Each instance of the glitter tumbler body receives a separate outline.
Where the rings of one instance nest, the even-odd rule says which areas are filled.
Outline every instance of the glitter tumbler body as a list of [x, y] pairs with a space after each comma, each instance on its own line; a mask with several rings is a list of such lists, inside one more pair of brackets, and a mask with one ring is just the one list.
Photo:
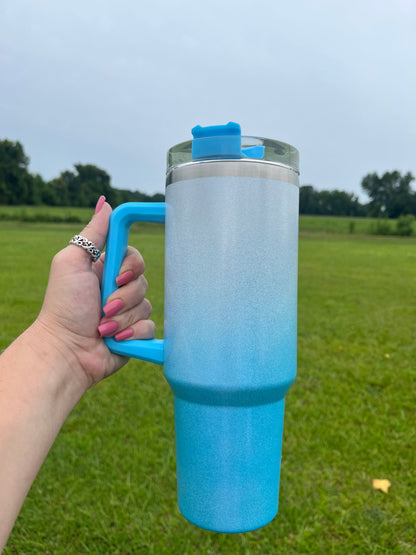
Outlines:
[[195, 524], [215, 531], [238, 532], [260, 527], [270, 521], [277, 513], [285, 395], [296, 375], [298, 186], [281, 178], [288, 170], [255, 161], [228, 160], [215, 162], [202, 162], [177, 170], [178, 181], [174, 172], [166, 192], [165, 360], [164, 373], [175, 395], [175, 410], [179, 507], [184, 515]]

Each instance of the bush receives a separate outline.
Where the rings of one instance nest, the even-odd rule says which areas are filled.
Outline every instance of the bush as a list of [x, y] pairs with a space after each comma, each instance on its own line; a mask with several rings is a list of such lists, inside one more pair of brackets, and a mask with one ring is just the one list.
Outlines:
[[371, 234], [380, 235], [389, 235], [393, 233], [388, 220], [384, 219], [378, 219], [375, 225], [371, 223], [370, 229], [371, 230], [369, 230]]
[[59, 212], [46, 209], [42, 210], [37, 210], [36, 208], [28, 207], [1, 207], [0, 214], [0, 220], [7, 221], [14, 221], [30, 223], [83, 223], [83, 219], [77, 214], [75, 214], [68, 210], [60, 210]]
[[396, 221], [395, 227], [392, 224], [392, 222], [384, 218], [378, 219], [376, 223], [372, 223], [369, 229], [369, 233], [376, 235], [388, 235], [411, 236], [413, 233], [413, 222], [415, 221], [415, 217], [411, 214], [406, 215], [401, 215]]
[[396, 225], [397, 234], [401, 236], [409, 236], [413, 234], [413, 223], [415, 219], [413, 215], [411, 214], [407, 214], [409, 215], [403, 215], [398, 218]]

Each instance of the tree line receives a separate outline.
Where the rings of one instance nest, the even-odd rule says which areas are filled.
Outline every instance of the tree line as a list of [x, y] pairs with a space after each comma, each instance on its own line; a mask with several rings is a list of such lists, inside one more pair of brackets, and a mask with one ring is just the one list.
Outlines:
[[29, 172], [29, 158], [25, 153], [23, 147], [19, 141], [14, 142], [7, 140], [0, 140], [0, 205], [39, 205], [85, 207], [94, 207], [98, 197], [103, 194], [113, 207], [125, 202], [164, 201], [164, 195], [159, 193], [151, 196], [141, 192], [115, 188], [111, 184], [111, 177], [106, 171], [91, 164], [75, 164], [73, 171], [67, 170], [61, 172], [59, 176], [49, 181], [45, 181], [40, 174], [33, 174]]
[[361, 181], [361, 187], [370, 199], [369, 203], [361, 204], [358, 197], [352, 193], [338, 190], [330, 190], [319, 191], [309, 184], [300, 188], [300, 214], [329, 215], [360, 217], [377, 217], [396, 218], [409, 214], [416, 215], [416, 193], [412, 190], [411, 185], [415, 178], [410, 172], [403, 175], [397, 170], [391, 172], [386, 172], [380, 176], [376, 173], [367, 174]]
[[[74, 170], [65, 170], [57, 177], [47, 182], [38, 174], [31, 174], [28, 169], [30, 160], [19, 141], [13, 142], [6, 139], [0, 141], [0, 205], [37, 205], [94, 207], [98, 197], [103, 194], [114, 207], [124, 202], [139, 201], [164, 201], [164, 195], [160, 193], [150, 196], [142, 192], [115, 188], [111, 184], [111, 177], [106, 171], [91, 164], [74, 164]], [[391, 172], [385, 172], [381, 177], [376, 173], [370, 173], [361, 180], [361, 187], [370, 199], [369, 203], [363, 205], [355, 194], [338, 190], [317, 191], [312, 185], [305, 185], [300, 188], [300, 214], [397, 218], [402, 215], [412, 214], [416, 216], [416, 195], [411, 186], [415, 178], [410, 172], [403, 175], [396, 170]]]

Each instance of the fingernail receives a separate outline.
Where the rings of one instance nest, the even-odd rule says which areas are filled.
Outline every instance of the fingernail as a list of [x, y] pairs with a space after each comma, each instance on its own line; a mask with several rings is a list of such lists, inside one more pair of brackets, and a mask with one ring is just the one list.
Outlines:
[[131, 328], [127, 328], [127, 329], [121, 331], [114, 336], [117, 341], [121, 341], [132, 337], [133, 335], [133, 331]]
[[102, 207], [106, 199], [104, 195], [101, 195], [98, 200], [95, 209], [95, 213], [93, 214], [98, 214]]
[[116, 282], [118, 286], [119, 287], [128, 283], [133, 277], [133, 272], [131, 271], [127, 271], [123, 273], [116, 278]]
[[113, 321], [110, 321], [98, 326], [98, 331], [101, 337], [107, 336], [111, 336], [115, 333], [118, 328], [118, 327], [117, 323]]
[[123, 307], [124, 305], [122, 301], [118, 299], [116, 299], [108, 303], [103, 307], [103, 311], [104, 313], [107, 317], [111, 317], [118, 313]]

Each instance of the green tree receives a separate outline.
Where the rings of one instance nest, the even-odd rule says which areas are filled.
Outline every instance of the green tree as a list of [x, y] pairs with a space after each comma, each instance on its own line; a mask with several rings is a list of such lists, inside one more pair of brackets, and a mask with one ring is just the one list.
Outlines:
[[[75, 174], [68, 171], [63, 171], [59, 176], [50, 181], [44, 189], [43, 202], [48, 205], [67, 206], [71, 206], [71, 193], [70, 189], [72, 181], [76, 178]], [[76, 206], [80, 206], [78, 203]]]
[[105, 195], [109, 202], [112, 202], [113, 190], [111, 186], [111, 180], [110, 176], [106, 171], [91, 164], [84, 165], [80, 164], [75, 164], [75, 168], [77, 172], [77, 176], [70, 185], [73, 187], [71, 197], [75, 199], [75, 192], [84, 206], [94, 207], [98, 197], [102, 194]]
[[409, 172], [403, 176], [396, 170], [392, 172], [385, 172], [381, 177], [376, 173], [372, 173], [365, 176], [362, 180], [361, 185], [364, 191], [367, 193], [371, 200], [368, 206], [369, 210], [369, 215], [374, 216], [386, 215], [391, 218], [396, 218], [403, 214], [411, 213], [415, 211], [415, 196], [411, 188], [411, 183], [416, 178]]
[[107, 172], [93, 165], [89, 164], [85, 165], [81, 164], [75, 164], [75, 168], [76, 172], [65, 170], [56, 178], [49, 183], [48, 196], [49, 202], [59, 205], [66, 206], [83, 206], [94, 207], [98, 197], [103, 193], [112, 205], [116, 196], [110, 183], [111, 179]]
[[29, 159], [25, 154], [23, 147], [19, 141], [14, 142], [7, 140], [0, 140], [0, 204], [12, 204], [14, 205], [27, 203], [29, 194], [30, 182], [32, 177], [28, 171]]
[[36, 174], [34, 175], [29, 175], [27, 182], [28, 183], [25, 204], [33, 205], [37, 205], [42, 204], [42, 199], [43, 191], [45, 187], [45, 182], [40, 174]]
[[301, 214], [317, 214], [317, 192], [312, 185], [305, 185], [300, 187], [300, 192], [299, 209]]
[[349, 216], [359, 216], [364, 215], [364, 209], [359, 200], [353, 193], [342, 191], [336, 189], [331, 191], [326, 190], [322, 191], [317, 191], [310, 185], [300, 187], [300, 214], [330, 215]]
[[91, 164], [74, 164], [75, 171], [65, 170], [57, 177], [46, 183], [39, 174], [33, 175], [28, 171], [29, 159], [25, 154], [23, 147], [19, 141], [14, 142], [7, 140], [0, 140], [0, 204], [40, 204], [62, 206], [79, 206], [94, 207], [100, 195], [104, 195], [113, 207], [125, 202], [164, 201], [164, 196], [160, 193], [150, 196], [138, 191], [121, 190], [111, 186], [111, 177], [106, 171]]

